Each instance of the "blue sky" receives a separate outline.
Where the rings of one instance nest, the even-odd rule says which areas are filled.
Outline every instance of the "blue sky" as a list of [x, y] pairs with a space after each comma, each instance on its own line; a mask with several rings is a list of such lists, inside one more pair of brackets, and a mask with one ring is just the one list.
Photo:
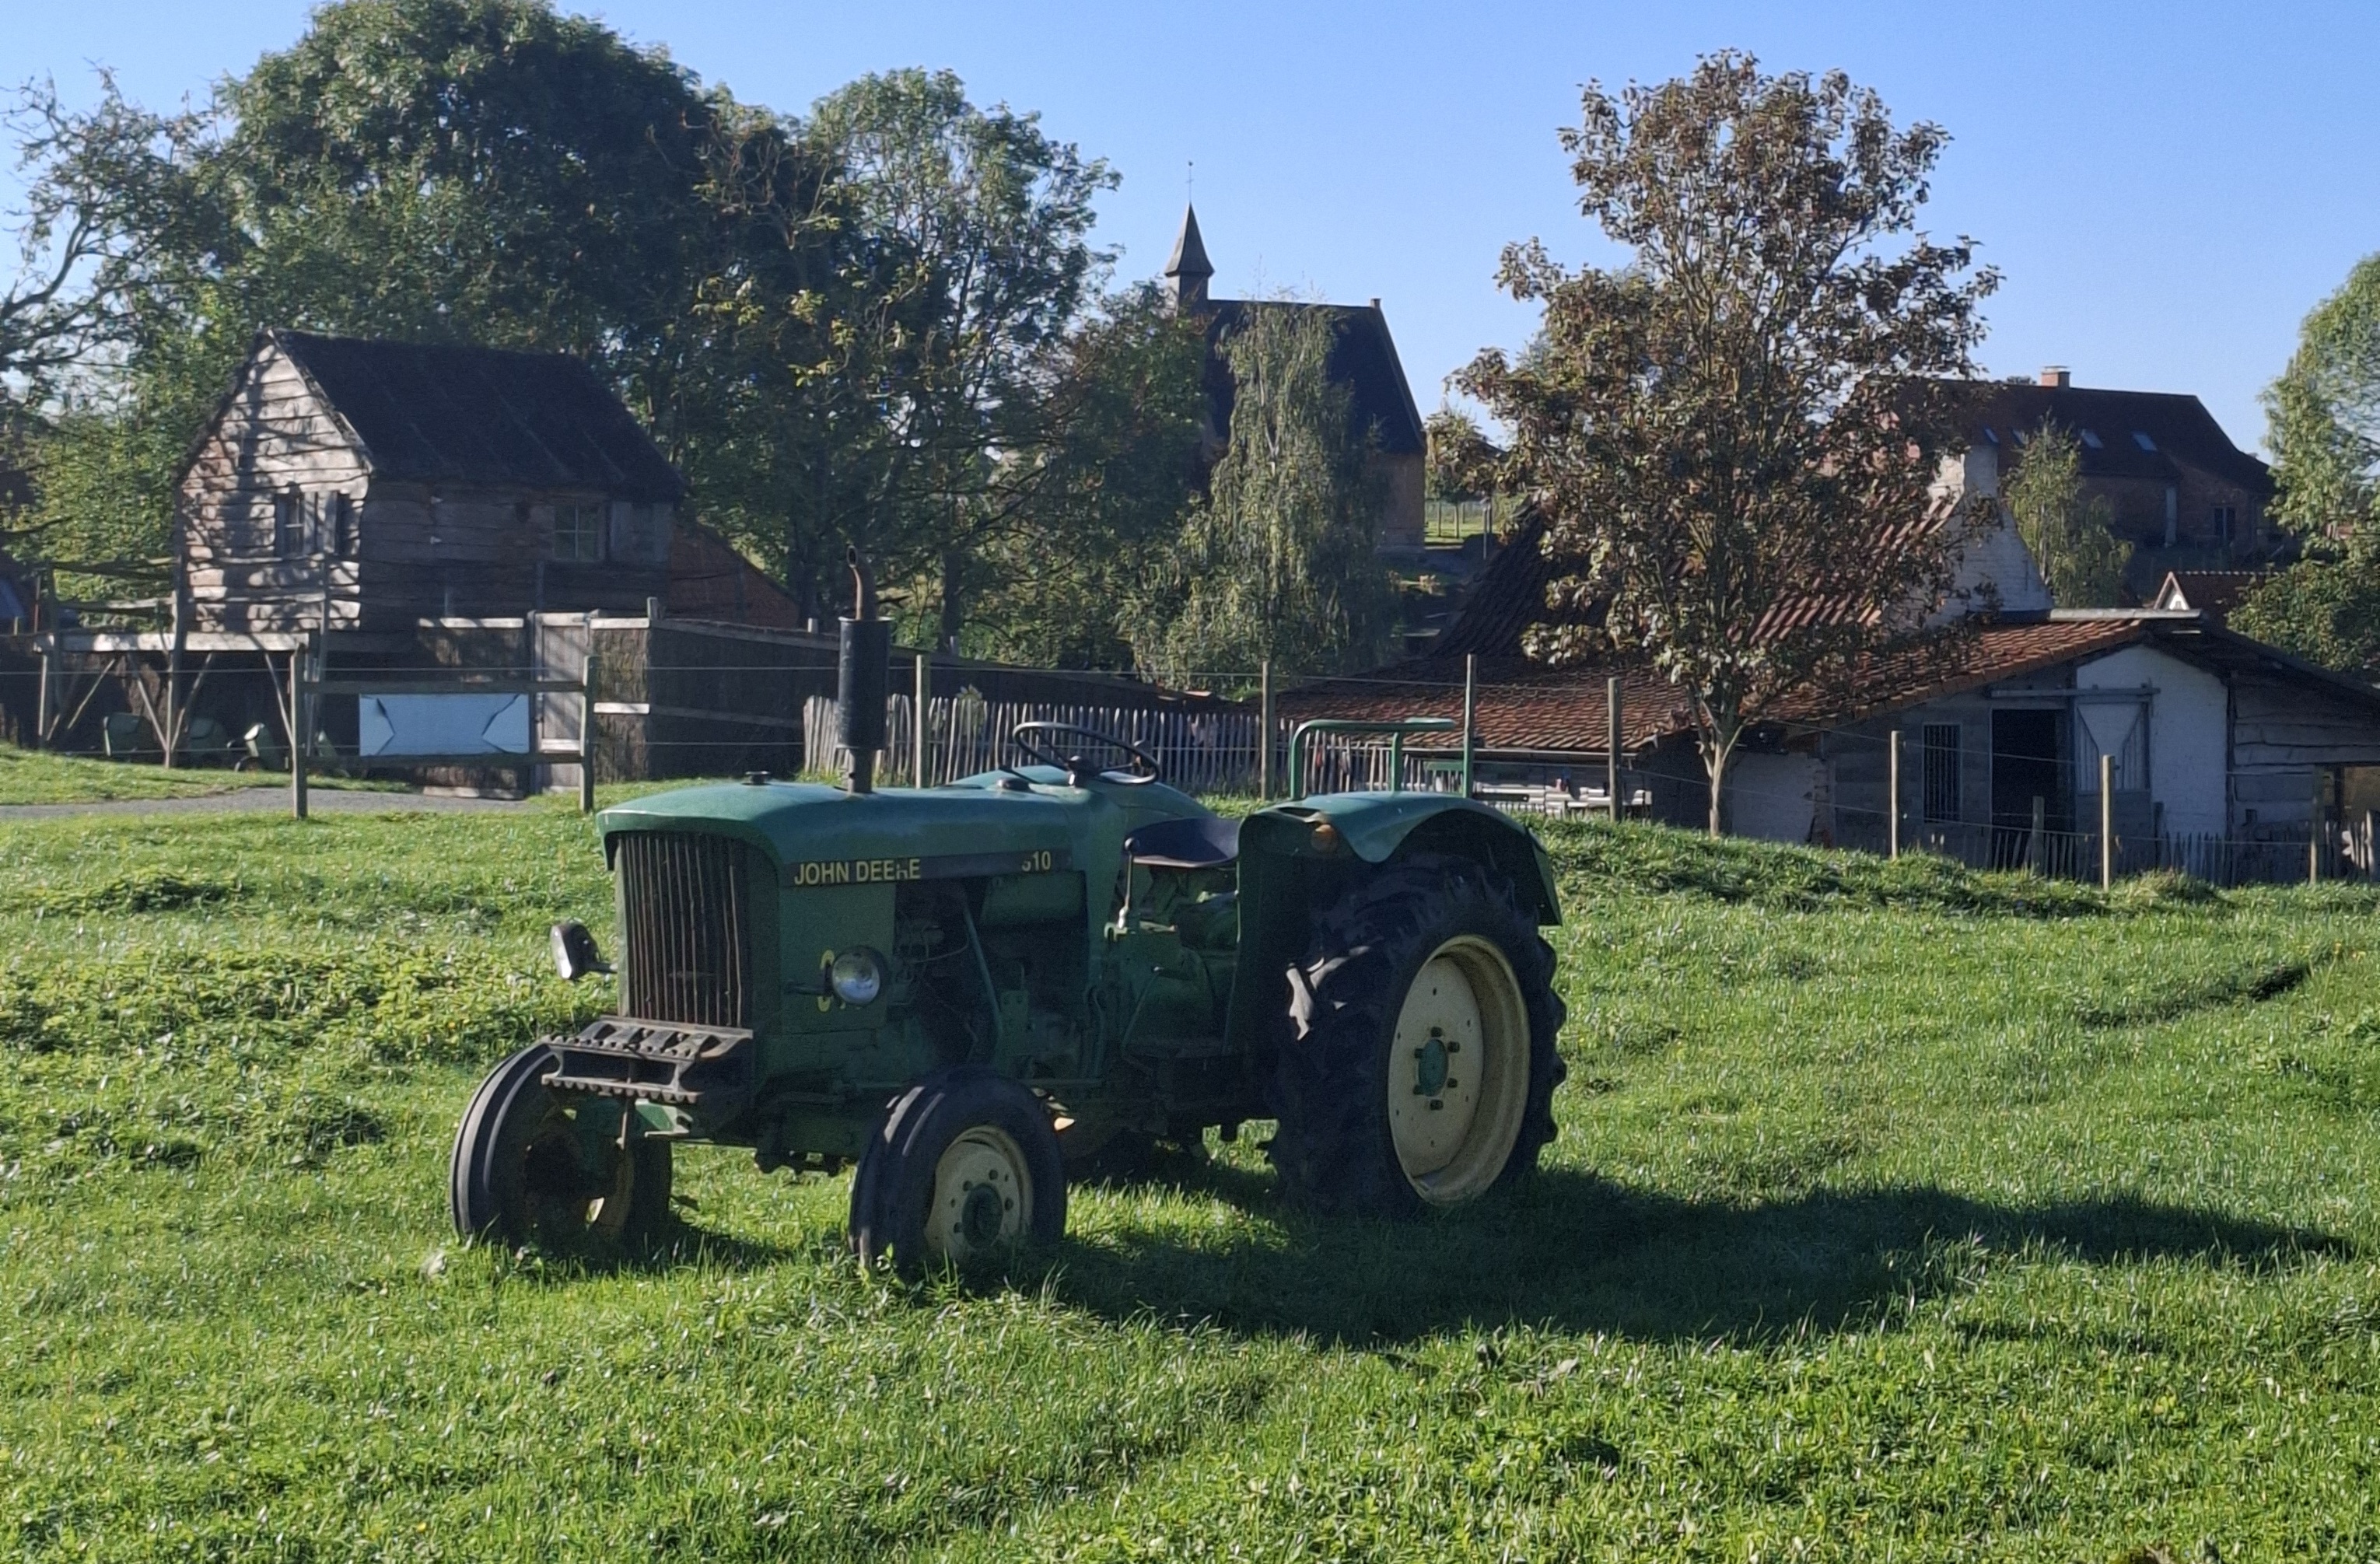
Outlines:
[[[1518, 345], [1533, 317], [1495, 292], [1491, 276], [1504, 243], [1537, 235], [1570, 261], [1609, 258], [1576, 209], [1554, 131], [1574, 118], [1580, 83], [1670, 78], [1718, 47], [1749, 48], [1771, 69], [1840, 67], [1880, 92], [1900, 119], [1931, 118], [1952, 132], [1925, 221], [1937, 234], [1972, 234], [2006, 275], [1981, 358], [1995, 374], [2065, 363], [2082, 384], [2198, 393], [2240, 444], [2254, 449], [2264, 430], [2256, 393], [2286, 362], [2301, 315], [2380, 243], [2380, 4], [1784, 5], [1692, 4], [1048, 5], [618, 1], [584, 8], [746, 99], [795, 110], [855, 74], [910, 64], [955, 69], [978, 101], [1040, 111], [1050, 131], [1111, 161], [1124, 182], [1103, 204], [1099, 239], [1121, 251], [1120, 277], [1155, 274], [1177, 227], [1189, 163], [1220, 295], [1284, 287], [1348, 301], [1381, 297], [1424, 411], [1439, 401], [1441, 379], [1484, 345]], [[0, 81], [49, 73], [80, 94], [91, 60], [113, 65], [132, 95], [157, 105], [196, 94], [303, 30], [303, 0], [0, 0]]]

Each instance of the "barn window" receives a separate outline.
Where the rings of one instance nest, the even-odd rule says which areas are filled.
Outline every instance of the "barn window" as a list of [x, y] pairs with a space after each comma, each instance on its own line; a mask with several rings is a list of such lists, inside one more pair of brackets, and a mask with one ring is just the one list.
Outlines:
[[353, 557], [358, 546], [356, 513], [351, 497], [344, 493], [334, 493], [326, 500], [326, 544], [329, 551], [341, 557]]
[[308, 552], [302, 495], [293, 488], [273, 495], [273, 551], [277, 556], [287, 558], [302, 556]]
[[1926, 723], [1923, 729], [1924, 770], [1924, 809], [1926, 821], [1956, 822], [1961, 818], [1961, 729], [1959, 723]]
[[604, 507], [599, 503], [564, 503], [555, 505], [552, 556], [559, 562], [590, 564], [602, 560]]
[[2235, 507], [2228, 505], [2216, 505], [2212, 508], [2212, 519], [2219, 542], [2228, 546], [2232, 542], [2236, 515]]

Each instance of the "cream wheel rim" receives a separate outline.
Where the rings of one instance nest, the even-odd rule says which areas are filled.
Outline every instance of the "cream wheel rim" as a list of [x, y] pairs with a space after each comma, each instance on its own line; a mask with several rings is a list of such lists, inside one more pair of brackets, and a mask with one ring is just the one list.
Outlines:
[[991, 1125], [976, 1125], [960, 1134], [938, 1158], [924, 1232], [925, 1246], [935, 1260], [962, 1264], [1016, 1243], [1029, 1228], [1033, 1197], [1032, 1180], [1021, 1149], [1010, 1134]]
[[1518, 1139], [1529, 1085], [1529, 1025], [1520, 986], [1504, 953], [1488, 939], [1465, 934], [1445, 941], [1422, 964], [1406, 992], [1390, 1038], [1387, 1085], [1389, 1126], [1400, 1169], [1417, 1194], [1431, 1206], [1451, 1206], [1478, 1196], [1501, 1175]]

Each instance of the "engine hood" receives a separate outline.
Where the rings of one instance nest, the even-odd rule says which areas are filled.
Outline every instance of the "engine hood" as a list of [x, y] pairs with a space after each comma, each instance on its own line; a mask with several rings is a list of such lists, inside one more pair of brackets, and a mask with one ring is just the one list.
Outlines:
[[1008, 791], [978, 788], [885, 789], [856, 796], [820, 783], [771, 782], [699, 786], [650, 795], [603, 810], [599, 820], [609, 859], [612, 839], [626, 831], [666, 830], [715, 834], [745, 840], [768, 853], [792, 883], [829, 884], [1009, 872], [1026, 867], [1052, 867], [1051, 857], [1027, 861], [1034, 855], [1071, 855], [1096, 817], [1109, 813], [1081, 789]]

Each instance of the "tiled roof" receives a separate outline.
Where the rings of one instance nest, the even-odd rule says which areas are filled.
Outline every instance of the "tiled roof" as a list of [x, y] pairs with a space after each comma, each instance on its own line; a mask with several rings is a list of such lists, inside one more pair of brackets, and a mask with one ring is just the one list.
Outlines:
[[2260, 494], [2271, 491], [2270, 472], [2263, 461], [2239, 449], [2195, 395], [2097, 388], [1980, 381], [1968, 382], [1970, 438], [1998, 444], [2004, 467], [2017, 455], [2016, 432], [2037, 428], [2046, 417], [2079, 435], [2087, 430], [2097, 444], [2082, 442], [2078, 465], [2083, 476], [2173, 481], [2179, 462], [2192, 465]]
[[[1990, 623], [1868, 660], [1842, 683], [1794, 696], [1771, 713], [1771, 721], [1803, 728], [1829, 728], [2039, 672], [2139, 639], [2152, 622], [2140, 617]], [[1602, 753], [1608, 719], [1606, 680], [1616, 670], [1622, 680], [1623, 748], [1636, 750], [1693, 730], [1692, 703], [1684, 691], [1645, 667], [1548, 667], [1523, 658], [1478, 658], [1475, 730], [1480, 749], [1513, 753]], [[1390, 666], [1359, 678], [1326, 680], [1283, 693], [1278, 704], [1284, 718], [1382, 720], [1414, 716], [1461, 717], [1464, 675], [1463, 657], [1437, 654]], [[1451, 748], [1458, 740], [1443, 734], [1409, 742], [1414, 749]]]
[[[1336, 333], [1328, 365], [1330, 378], [1349, 384], [1355, 421], [1377, 431], [1382, 451], [1391, 454], [1419, 454], [1425, 445], [1421, 418], [1407, 382], [1384, 313], [1378, 305], [1353, 306], [1265, 300], [1213, 299], [1199, 308], [1207, 315], [1209, 343], [1219, 343], [1237, 324], [1257, 310], [1323, 311], [1332, 322]], [[1219, 352], [1209, 352], [1207, 387], [1217, 434], [1227, 434], [1235, 392], [1229, 368]]]
[[2256, 570], [2192, 570], [2168, 572], [2151, 603], [2159, 608], [2185, 608], [2207, 613], [2219, 623], [2251, 590], [2269, 577], [2271, 572]]
[[635, 418], [585, 362], [567, 354], [507, 351], [476, 346], [344, 338], [281, 329], [265, 333], [286, 352], [363, 446], [361, 455], [375, 476], [408, 480], [594, 491], [633, 500], [675, 500], [685, 484]]

